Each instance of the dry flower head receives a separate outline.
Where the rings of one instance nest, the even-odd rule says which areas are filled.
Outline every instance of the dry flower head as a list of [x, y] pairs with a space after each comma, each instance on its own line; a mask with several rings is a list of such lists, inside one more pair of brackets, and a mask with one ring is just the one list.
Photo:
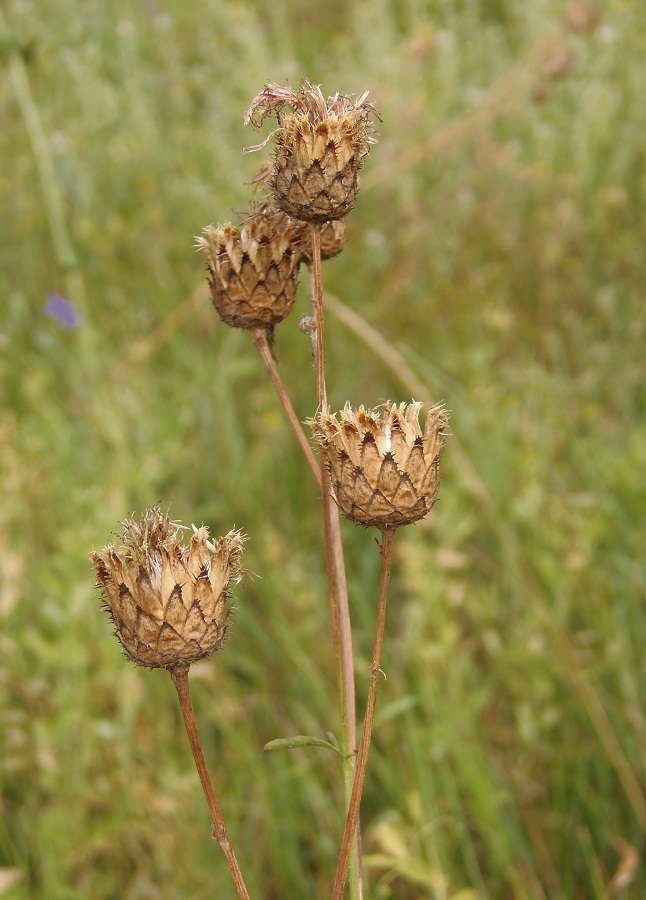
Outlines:
[[240, 559], [244, 536], [238, 531], [232, 531], [212, 543], [206, 527], [195, 529], [188, 546], [184, 546], [177, 537], [183, 526], [170, 520], [157, 505], [145, 512], [140, 523], [131, 518], [124, 520], [120, 547], [111, 544], [91, 556], [115, 631], [128, 657], [136, 663], [150, 668], [185, 666], [210, 655], [221, 647], [228, 630], [230, 586], [239, 582], [242, 574]]
[[388, 402], [382, 408], [366, 410], [362, 407], [355, 411], [347, 404], [339, 414], [322, 413], [310, 422], [316, 440], [322, 449], [336, 502], [345, 516], [359, 525], [394, 528], [420, 520], [431, 510], [437, 497], [439, 486], [439, 465], [448, 418], [442, 406], [434, 406], [428, 410], [423, 432], [419, 422], [421, 402], [396, 405]]
[[[346, 227], [345, 220], [339, 219], [327, 222], [321, 226], [320, 231], [321, 261], [324, 261], [333, 258], [341, 253], [345, 246], [346, 242]], [[311, 235], [308, 233], [303, 243], [302, 255], [302, 259], [308, 266], [312, 264], [312, 246]]]
[[[272, 137], [276, 139], [275, 165], [271, 181], [277, 203], [288, 215], [303, 221], [319, 223], [342, 218], [353, 208], [357, 194], [359, 170], [375, 139], [372, 117], [379, 118], [375, 107], [367, 101], [367, 92], [356, 98], [337, 94], [326, 99], [318, 86], [304, 79], [298, 91], [271, 83], [253, 100], [245, 115], [244, 121], [259, 126], [266, 116], [274, 115], [279, 125], [262, 144], [247, 149], [261, 149]], [[285, 106], [292, 112], [283, 115]]]
[[296, 296], [298, 270], [302, 255], [303, 230], [301, 224], [291, 220], [281, 211], [264, 204], [256, 211], [252, 212], [244, 224], [239, 228], [229, 223], [219, 227], [209, 226], [204, 229], [202, 237], [197, 238], [197, 247], [206, 254], [213, 303], [222, 320], [228, 325], [249, 330], [273, 328], [291, 312]]

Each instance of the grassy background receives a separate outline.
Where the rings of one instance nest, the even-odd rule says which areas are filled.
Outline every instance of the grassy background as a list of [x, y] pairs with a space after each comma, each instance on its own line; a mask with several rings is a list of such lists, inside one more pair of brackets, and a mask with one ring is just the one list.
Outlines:
[[[258, 137], [242, 128], [242, 112], [266, 80], [319, 81], [326, 93], [368, 90], [384, 116], [342, 257], [325, 264], [324, 286], [361, 318], [357, 326], [334, 305], [327, 320], [331, 404], [442, 398], [453, 413], [440, 500], [429, 521], [398, 533], [382, 685], [363, 808], [368, 898], [604, 898], [619, 863], [644, 850], [646, 753], [645, 374], [646, 6], [625, 0], [574, 2], [506, 0], [194, 1], [5, 0], [0, 15], [3, 74], [0, 83], [0, 305], [0, 705], [2, 722], [0, 864], [23, 874], [6, 895], [14, 900], [233, 898], [226, 866], [207, 835], [209, 824], [167, 673], [136, 670], [121, 657], [94, 589], [88, 551], [106, 543], [120, 519], [159, 500], [183, 521], [206, 522], [217, 535], [237, 524], [251, 536], [244, 563], [261, 577], [239, 586], [234, 633], [224, 653], [192, 670], [196, 710], [227, 823], [253, 897], [299, 899], [328, 897], [343, 822], [340, 768], [322, 750], [260, 755], [267, 739], [339, 730], [316, 493], [248, 337], [223, 327], [210, 306], [192, 235], [245, 209], [259, 157], [240, 153]], [[378, 573], [373, 534], [345, 525], [360, 709], [367, 689]], [[302, 419], [314, 412], [314, 376], [296, 312], [276, 333], [281, 370]], [[42, 313], [52, 290], [72, 300], [83, 324], [69, 331]], [[644, 865], [615, 897], [644, 897]]]

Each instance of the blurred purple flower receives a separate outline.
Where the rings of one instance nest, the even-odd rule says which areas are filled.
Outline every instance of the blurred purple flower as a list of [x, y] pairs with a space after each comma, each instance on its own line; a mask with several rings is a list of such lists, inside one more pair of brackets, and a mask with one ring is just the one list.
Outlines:
[[63, 327], [67, 329], [76, 329], [82, 322], [82, 318], [77, 312], [70, 301], [54, 291], [47, 294], [47, 301], [43, 309], [43, 313], [50, 318], [55, 320]]

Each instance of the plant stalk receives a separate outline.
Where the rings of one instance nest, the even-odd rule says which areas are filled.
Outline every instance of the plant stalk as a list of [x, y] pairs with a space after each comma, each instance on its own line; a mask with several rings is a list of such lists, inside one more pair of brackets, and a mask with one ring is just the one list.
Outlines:
[[[331, 528], [336, 572], [341, 634], [342, 655], [347, 698], [346, 702], [348, 721], [348, 748], [353, 751], [356, 747], [356, 711], [353, 656], [351, 636], [351, 627], [345, 570], [338, 509], [335, 503], [330, 503]], [[310, 285], [312, 298], [315, 298], [318, 289], [323, 290], [320, 278], [315, 277], [311, 266], [310, 271]], [[322, 292], [320, 298], [321, 310], [323, 310]]]
[[381, 568], [376, 633], [373, 654], [369, 691], [360, 747], [356, 763], [353, 785], [341, 850], [331, 900], [342, 900], [347, 876], [349, 860], [353, 839], [359, 817], [361, 799], [365, 777], [375, 711], [386, 615], [387, 596], [392, 562], [392, 543], [395, 529], [383, 529], [380, 547]]
[[312, 248], [312, 262], [310, 271], [311, 277], [311, 289], [316, 338], [315, 345], [315, 356], [317, 380], [317, 395], [318, 409], [320, 413], [327, 413], [328, 409], [325, 382], [324, 331], [323, 297], [321, 267], [321, 226], [316, 223], [310, 223], [310, 229]]
[[[356, 746], [356, 723], [354, 673], [350, 617], [338, 511], [332, 499], [328, 476], [321, 453], [320, 460], [320, 479], [324, 520], [327, 571], [333, 629], [333, 636], [342, 721], [342, 746], [344, 753], [344, 789], [347, 807], [349, 808], [355, 763], [352, 754]], [[310, 269], [310, 282], [315, 332], [315, 358], [317, 378], [317, 402], [319, 412], [326, 413], [328, 409], [325, 380], [324, 328], [323, 296], [321, 266], [321, 225], [311, 222], [312, 263]], [[350, 872], [351, 900], [363, 900], [360, 828], [357, 816], [354, 825], [354, 838], [348, 852], [353, 851], [353, 864]]]
[[[349, 753], [356, 748], [356, 723], [350, 615], [338, 510], [334, 504], [330, 503], [330, 526], [336, 576], [341, 639], [340, 646], [347, 697], [345, 704], [348, 724], [347, 746], [343, 751]], [[255, 344], [276, 391], [292, 429], [319, 486], [321, 489], [321, 471], [305, 435], [290, 399], [286, 391], [267, 341], [266, 331], [258, 329], [252, 333]]]
[[228, 836], [224, 822], [205, 761], [196, 724], [190, 695], [187, 665], [179, 665], [169, 670], [176, 689], [185, 727], [204, 794], [213, 820], [212, 829], [212, 836], [219, 844], [223, 851], [230, 869], [240, 900], [250, 900], [244, 881]]
[[265, 329], [258, 328], [252, 332], [254, 343], [259, 353], [276, 391], [292, 429], [319, 486], [321, 488], [321, 476], [320, 469], [309, 443], [304, 433], [293, 406], [285, 389], [268, 345]]

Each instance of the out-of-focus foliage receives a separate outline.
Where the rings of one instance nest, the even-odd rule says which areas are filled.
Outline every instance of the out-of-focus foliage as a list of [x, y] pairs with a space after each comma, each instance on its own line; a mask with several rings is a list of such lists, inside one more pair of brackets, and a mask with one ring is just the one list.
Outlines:
[[[367, 91], [383, 115], [341, 257], [326, 263], [328, 362], [331, 407], [407, 400], [444, 401], [452, 414], [439, 501], [429, 520], [398, 533], [379, 707], [362, 813], [368, 896], [379, 898], [603, 898], [619, 866], [644, 851], [646, 758], [645, 377], [646, 6], [617, 0], [525, 3], [520, 0], [330, 0], [326, 3], [155, 0], [149, 3], [6, 0], [1, 9], [0, 166], [0, 717], [0, 865], [23, 876], [6, 896], [47, 900], [234, 897], [226, 865], [209, 838], [209, 824], [168, 675], [134, 670], [120, 655], [92, 584], [89, 551], [106, 543], [119, 520], [159, 501], [177, 517], [223, 534], [235, 525], [250, 534], [244, 565], [261, 576], [240, 586], [232, 636], [224, 652], [191, 670], [197, 715], [227, 825], [254, 898], [327, 898], [343, 825], [341, 771], [336, 755], [313, 749], [260, 753], [269, 739], [339, 731], [317, 491], [282, 417], [249, 336], [223, 327], [212, 309], [193, 235], [244, 213], [263, 153], [244, 156], [241, 148], [264, 138], [242, 127], [242, 112], [267, 80], [321, 83], [325, 93]], [[373, 534], [344, 525], [361, 710], [368, 682], [378, 571]], [[316, 412], [310, 348], [296, 324], [308, 301], [304, 277], [295, 313], [275, 333], [281, 371], [302, 420]], [[638, 898], [646, 889], [644, 865], [616, 896]]]

